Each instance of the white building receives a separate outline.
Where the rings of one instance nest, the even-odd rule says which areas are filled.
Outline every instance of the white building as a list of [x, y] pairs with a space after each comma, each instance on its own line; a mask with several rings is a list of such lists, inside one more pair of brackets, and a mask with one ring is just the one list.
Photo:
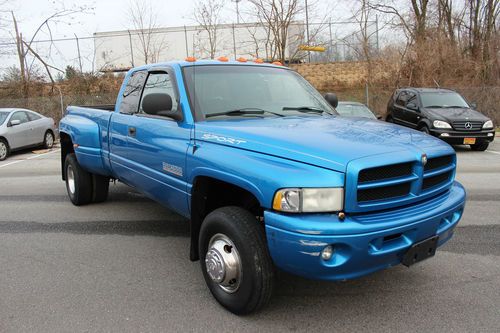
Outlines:
[[[190, 55], [200, 59], [210, 58], [210, 45], [207, 31], [200, 26], [188, 26], [184, 27], [158, 28], [146, 31], [136, 30], [130, 30], [94, 33], [94, 38], [97, 68], [106, 71], [115, 71], [124, 70], [146, 63], [145, 54], [149, 56], [148, 63], [184, 59]], [[217, 26], [216, 57], [223, 56], [230, 58], [262, 58], [267, 60], [272, 58], [270, 42], [268, 35], [268, 29], [259, 24], [223, 24]], [[304, 54], [298, 51], [298, 46], [304, 43], [304, 23], [296, 22], [289, 26], [286, 55], [287, 61], [291, 57], [295, 60], [302, 58]]]

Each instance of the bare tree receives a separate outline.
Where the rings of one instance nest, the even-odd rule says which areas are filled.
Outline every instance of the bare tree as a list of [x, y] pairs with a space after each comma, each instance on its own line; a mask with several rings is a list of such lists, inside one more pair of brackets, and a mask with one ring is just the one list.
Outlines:
[[271, 60], [279, 60], [283, 62], [286, 60], [286, 54], [289, 41], [289, 35], [290, 27], [297, 18], [300, 13], [303, 13], [304, 8], [301, 1], [297, 0], [249, 0], [256, 17], [260, 24], [269, 29], [269, 48], [268, 55]]
[[[46, 71], [46, 73], [52, 84], [53, 89], [55, 82], [52, 75], [51, 70], [63, 71], [49, 64], [50, 52], [50, 48], [47, 54], [43, 56], [34, 48], [33, 44], [36, 39], [42, 32], [49, 36], [49, 40], [53, 41], [52, 30], [52, 26], [58, 23], [66, 23], [64, 19], [74, 19], [74, 15], [89, 12], [92, 8], [81, 6], [67, 8], [63, 4], [62, 7], [55, 9], [54, 13], [45, 18], [32, 35], [31, 39], [27, 41], [24, 39], [19, 27], [18, 22], [13, 11], [10, 12], [12, 19], [12, 23], [14, 27], [16, 50], [19, 62], [22, 87], [22, 94], [26, 99], [29, 95], [29, 85], [31, 69], [35, 61], [37, 61], [43, 65]], [[32, 57], [31, 65], [28, 67], [28, 56]], [[51, 42], [49, 47], [53, 46], [53, 42]]]
[[138, 36], [140, 45], [140, 51], [146, 64], [159, 61], [160, 52], [167, 46], [162, 36], [155, 31], [155, 30], [159, 28], [158, 19], [158, 12], [152, 7], [151, 3], [144, 1], [136, 0], [129, 3], [128, 15], [131, 19], [134, 28]]
[[225, 0], [202, 0], [198, 1], [194, 10], [194, 17], [196, 21], [208, 35], [208, 46], [209, 44], [208, 52], [211, 59], [214, 59], [216, 55], [218, 44], [218, 26], [221, 22], [221, 12], [225, 5]]

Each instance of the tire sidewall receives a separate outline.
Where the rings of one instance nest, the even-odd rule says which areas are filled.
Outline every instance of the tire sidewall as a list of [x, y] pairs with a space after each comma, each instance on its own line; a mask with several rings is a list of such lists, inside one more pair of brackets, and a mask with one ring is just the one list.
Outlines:
[[9, 145], [5, 140], [1, 139], [0, 138], [0, 142], [1, 142], [5, 145], [6, 149], [6, 153], [5, 157], [1, 158], [0, 157], [0, 161], [6, 160], [7, 158], [10, 154], [10, 149]]
[[[55, 138], [54, 134], [50, 131], [46, 131], [44, 135], [44, 147], [48, 149], [49, 149], [53, 148], [54, 144]], [[49, 146], [46, 139], [48, 134], [50, 134], [52, 138], [52, 145]]]
[[[255, 248], [246, 242], [238, 226], [237, 221], [232, 221], [228, 215], [210, 213], [203, 223], [200, 234], [200, 262], [203, 275], [208, 286], [211, 292], [218, 301], [226, 308], [235, 313], [239, 313], [244, 312], [255, 296], [253, 292], [260, 287], [262, 279], [257, 268], [261, 266], [261, 258], [253, 252]], [[233, 293], [229, 293], [225, 291], [217, 284], [211, 280], [206, 270], [205, 257], [210, 240], [212, 236], [219, 233], [226, 235], [234, 244], [240, 256], [242, 264], [242, 276], [239, 288]]]
[[[65, 166], [64, 170], [65, 174], [65, 182], [68, 195], [73, 204], [76, 204], [78, 201], [77, 192], [78, 194], [78, 179], [77, 164], [76, 166], [74, 155], [67, 155], [65, 162]], [[75, 188], [74, 193], [71, 192], [69, 187], [68, 178], [68, 167], [70, 164], [73, 170], [74, 179], [75, 185], [74, 183]]]

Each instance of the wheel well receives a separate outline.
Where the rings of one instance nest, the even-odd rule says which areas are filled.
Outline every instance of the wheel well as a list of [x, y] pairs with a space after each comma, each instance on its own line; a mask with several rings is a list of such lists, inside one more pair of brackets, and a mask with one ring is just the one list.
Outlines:
[[62, 179], [65, 180], [64, 164], [65, 162], [66, 156], [69, 154], [74, 153], [74, 149], [71, 137], [67, 134], [63, 132], [60, 133], [61, 154], [61, 165]]
[[9, 146], [9, 143], [7, 139], [5, 137], [1, 136], [0, 135], [0, 139], [4, 140]]
[[428, 124], [425, 122], [423, 121], [419, 123], [417, 127], [418, 130], [420, 130], [424, 127], [430, 128]]
[[190, 259], [194, 261], [199, 259], [198, 246], [198, 238], [201, 225], [204, 219], [209, 213], [218, 208], [226, 206], [236, 206], [241, 207], [249, 211], [258, 218], [263, 218], [263, 210], [259, 201], [252, 193], [238, 186], [209, 177], [196, 177], [193, 185], [191, 203], [191, 240]]

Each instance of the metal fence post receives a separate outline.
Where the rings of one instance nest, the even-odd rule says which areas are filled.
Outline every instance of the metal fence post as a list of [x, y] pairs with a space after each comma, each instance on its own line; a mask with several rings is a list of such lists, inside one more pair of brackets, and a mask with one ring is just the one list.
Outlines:
[[366, 106], [369, 107], [369, 90], [368, 81], [366, 81], [365, 86], [365, 92], [366, 102]]
[[131, 55], [131, 64], [133, 68], [134, 66], [134, 57], [132, 41], [131, 34], [130, 30], [126, 30], [128, 31], [129, 39], [129, 44]]
[[236, 43], [235, 30], [235, 25], [233, 24], [232, 26], [233, 40], [234, 56], [236, 60], [237, 57]]
[[187, 29], [185, 25], [184, 26], [184, 31], [185, 43], [186, 53], [186, 57], [189, 57], [188, 39], [187, 33]]
[[329, 24], [329, 41], [330, 39], [329, 46], [329, 52], [328, 59], [330, 63], [332, 60], [333, 43], [332, 32], [332, 23], [330, 19]]

